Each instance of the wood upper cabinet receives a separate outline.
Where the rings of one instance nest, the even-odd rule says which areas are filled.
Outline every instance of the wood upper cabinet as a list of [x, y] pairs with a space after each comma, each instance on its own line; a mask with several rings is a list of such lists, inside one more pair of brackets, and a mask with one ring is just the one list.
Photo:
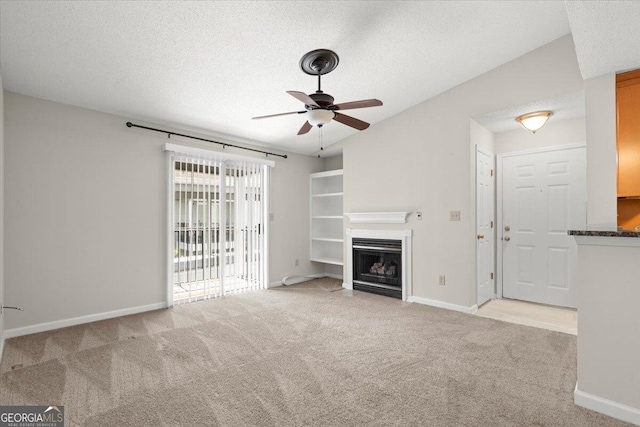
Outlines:
[[640, 70], [617, 74], [616, 85], [617, 121], [618, 178], [618, 197], [640, 197]]

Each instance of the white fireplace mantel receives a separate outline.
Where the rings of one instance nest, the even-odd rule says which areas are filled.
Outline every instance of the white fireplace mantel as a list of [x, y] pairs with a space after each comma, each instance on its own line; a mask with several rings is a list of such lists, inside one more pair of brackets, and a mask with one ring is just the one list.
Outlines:
[[405, 223], [409, 212], [352, 212], [344, 214], [349, 217], [351, 223], [357, 224], [362, 223], [376, 224]]
[[402, 289], [402, 300], [407, 301], [412, 295], [412, 229], [398, 230], [380, 230], [358, 229], [346, 228], [346, 249], [345, 280], [342, 286], [347, 289], [353, 289], [353, 238], [390, 239], [402, 241], [402, 267], [401, 271]]

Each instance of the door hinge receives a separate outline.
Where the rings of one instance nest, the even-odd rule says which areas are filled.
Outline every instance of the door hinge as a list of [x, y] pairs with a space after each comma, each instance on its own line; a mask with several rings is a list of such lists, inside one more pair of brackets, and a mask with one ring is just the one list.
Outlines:
[[494, 222], [492, 221], [490, 221], [490, 228], [493, 228], [494, 226]]
[[490, 274], [490, 279], [494, 279], [494, 274], [492, 271]]
[[491, 169], [490, 174], [491, 177], [493, 177], [494, 173], [494, 171], [495, 170]]

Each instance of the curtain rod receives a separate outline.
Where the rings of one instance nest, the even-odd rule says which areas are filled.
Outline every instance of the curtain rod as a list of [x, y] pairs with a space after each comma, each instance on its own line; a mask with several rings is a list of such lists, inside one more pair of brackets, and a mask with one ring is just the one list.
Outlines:
[[248, 148], [236, 145], [202, 138], [183, 134], [164, 130], [140, 125], [134, 124], [130, 122], [126, 122], [126, 126], [130, 128], [135, 127], [139, 128], [153, 131], [167, 134], [169, 138], [173, 135], [203, 141], [221, 145], [225, 148], [226, 147], [232, 147], [236, 148], [264, 154], [268, 157], [269, 155], [274, 156], [281, 157], [287, 160], [288, 156], [260, 150], [256, 149]]

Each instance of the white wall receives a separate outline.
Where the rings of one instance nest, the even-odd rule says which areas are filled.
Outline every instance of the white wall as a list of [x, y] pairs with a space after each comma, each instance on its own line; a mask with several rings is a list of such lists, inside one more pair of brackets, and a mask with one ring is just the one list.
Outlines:
[[5, 274], [4, 265], [4, 211], [5, 207], [4, 200], [4, 175], [5, 171], [4, 164], [4, 94], [2, 82], [2, 76], [0, 72], [0, 362], [2, 359], [2, 355], [4, 344], [4, 313], [1, 307], [5, 305], [4, 292], [4, 278]]
[[[578, 320], [578, 343], [576, 403], [640, 425], [640, 314], [637, 307], [640, 302], [640, 238], [583, 237], [577, 239], [579, 256], [577, 293], [579, 313]], [[602, 404], [602, 399], [630, 407], [621, 411], [618, 405]], [[621, 246], [600, 246], [602, 240], [609, 244], [618, 244]], [[636, 247], [624, 246], [632, 244]]]
[[495, 154], [495, 137], [493, 132], [481, 125], [477, 122], [471, 118], [470, 123], [470, 138], [472, 147], [478, 146], [477, 147], [485, 150]]
[[616, 125], [617, 121], [616, 112], [616, 81], [615, 74], [611, 73], [585, 81], [586, 135], [588, 147], [587, 154], [587, 223], [592, 226], [617, 226], [617, 160]]
[[[164, 134], [125, 127], [126, 118], [5, 92], [5, 159], [6, 187], [5, 191], [6, 249], [6, 304], [24, 307], [25, 311], [6, 313], [6, 329], [163, 302], [166, 297], [165, 263], [166, 231], [166, 161], [161, 146], [169, 140]], [[321, 159], [291, 154], [288, 159], [275, 158], [276, 166], [272, 171], [271, 211], [274, 215], [271, 228], [270, 281], [279, 280], [283, 275], [296, 273], [295, 258], [299, 258], [301, 274], [322, 273], [322, 267], [309, 263], [309, 173], [322, 170]], [[219, 146], [173, 137], [171, 142], [217, 150]], [[251, 156], [249, 152], [226, 149], [237, 154]]]
[[[345, 180], [345, 212], [388, 211], [411, 211], [408, 223], [384, 227], [397, 229], [412, 228], [414, 233], [413, 261], [414, 269], [414, 295], [468, 307], [475, 304], [475, 221], [472, 210], [475, 191], [472, 178], [475, 174], [475, 163], [471, 161], [470, 119], [483, 114], [583, 90], [583, 81], [579, 71], [573, 42], [570, 36], [566, 36], [375, 125], [343, 141]], [[453, 210], [461, 210], [461, 222], [449, 222], [449, 213]], [[417, 210], [422, 210], [425, 218], [418, 222], [413, 214]], [[446, 274], [446, 286], [438, 286], [438, 277]], [[383, 228], [376, 224], [359, 228]]]
[[510, 131], [495, 134], [495, 153], [497, 154], [534, 149], [538, 148], [586, 142], [586, 121], [584, 117], [555, 122], [552, 117], [548, 123], [541, 129], [534, 134], [521, 128]]
[[[271, 180], [271, 196], [270, 200], [273, 219], [270, 223], [270, 283], [281, 282], [282, 277], [290, 275], [306, 275], [323, 273], [324, 265], [310, 262], [310, 193], [309, 174], [322, 171], [322, 161], [316, 157], [289, 154], [289, 159], [282, 161], [277, 161], [276, 167], [272, 169]], [[295, 259], [299, 259], [299, 267], [295, 266]]]
[[342, 169], [343, 167], [343, 158], [342, 154], [323, 158], [323, 170], [326, 171]]

